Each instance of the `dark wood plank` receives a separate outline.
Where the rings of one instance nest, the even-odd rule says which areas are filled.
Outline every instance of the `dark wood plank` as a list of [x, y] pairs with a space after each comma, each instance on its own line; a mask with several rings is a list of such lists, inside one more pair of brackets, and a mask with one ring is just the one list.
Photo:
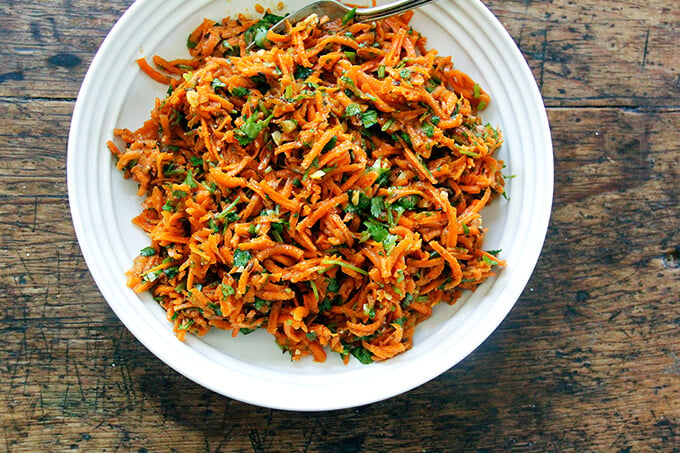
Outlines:
[[500, 19], [518, 44], [529, 64], [548, 106], [677, 106], [680, 100], [680, 55], [677, 51], [677, 43], [680, 39], [680, 9], [676, 4], [662, 0], [646, 2], [636, 1], [624, 2], [553, 0], [549, 2], [529, 0], [515, 1], [492, 0], [485, 2]]
[[90, 0], [25, 2], [11, 0], [0, 3], [0, 14], [3, 18], [0, 35], [3, 44], [0, 56], [5, 63], [0, 71], [0, 97], [36, 97], [50, 99], [72, 99], [76, 97], [78, 89], [91, 60], [109, 29], [132, 2], [128, 0], [100, 2]]
[[66, 141], [73, 102], [84, 73], [103, 37], [131, 0], [96, 2], [92, 0], [21, 2], [10, 0], [0, 4], [3, 69], [0, 73], [0, 327], [4, 341], [0, 345], [0, 450], [5, 451], [303, 451], [310, 452], [399, 451], [554, 451], [673, 452], [680, 446], [680, 318], [677, 309], [680, 291], [680, 174], [677, 132], [680, 128], [680, 8], [672, 2], [653, 0], [646, 2], [491, 0], [486, 2], [520, 46], [546, 98], [555, 146], [556, 186], [552, 218], [541, 259], [520, 301], [497, 331], [466, 360], [433, 381], [403, 395], [370, 406], [327, 413], [307, 414], [262, 409], [224, 398], [186, 380], [154, 357], [128, 333], [102, 299], [84, 264], [70, 221], [65, 178]]

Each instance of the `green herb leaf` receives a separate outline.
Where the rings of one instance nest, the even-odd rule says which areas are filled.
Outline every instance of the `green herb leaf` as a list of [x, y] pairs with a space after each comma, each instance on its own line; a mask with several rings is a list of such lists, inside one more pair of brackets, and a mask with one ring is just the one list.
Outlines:
[[271, 301], [265, 300], [257, 297], [256, 296], [253, 304], [256, 309], [256, 310], [261, 311], [266, 308], [268, 309], [271, 305]]
[[389, 179], [391, 172], [389, 168], [385, 168], [381, 166], [381, 160], [379, 159], [374, 162], [374, 164], [369, 169], [378, 173], [378, 177], [376, 179], [375, 184], [381, 186], [389, 182]]
[[140, 255], [145, 257], [152, 256], [156, 254], [156, 250], [153, 247], [149, 246], [150, 247], [146, 247], [140, 250]]
[[349, 117], [361, 114], [362, 113], [361, 108], [359, 105], [360, 104], [352, 103], [346, 107], [345, 112], [345, 117]]
[[387, 253], [388, 254], [390, 254], [396, 244], [397, 240], [398, 240], [399, 236], [392, 234], [388, 234], [386, 238], [382, 241], [383, 245], [383, 247]]
[[295, 79], [298, 80], [305, 80], [314, 72], [313, 68], [307, 68], [301, 65], [298, 65], [295, 70], [294, 75]]
[[350, 349], [350, 353], [356, 358], [363, 364], [369, 364], [373, 362], [372, 353], [366, 349], [362, 346], [358, 346]]
[[174, 212], [175, 210], [175, 208], [170, 199], [166, 200], [166, 201], [162, 207], [162, 210], [170, 212]]
[[261, 121], [256, 119], [257, 115], [252, 114], [245, 122], [242, 126], [234, 131], [234, 134], [238, 142], [241, 146], [246, 146], [255, 140], [262, 131], [266, 128], [273, 117], [273, 114]]
[[171, 279], [175, 277], [179, 272], [179, 267], [177, 266], [173, 266], [164, 269], [163, 272], [168, 279]]
[[250, 252], [246, 250], [236, 249], [234, 252], [234, 268], [245, 267], [248, 263], [252, 257]]
[[381, 131], [384, 132], [388, 130], [395, 122], [396, 121], [392, 118], [388, 119], [381, 128]]
[[342, 24], [343, 26], [354, 19], [356, 14], [356, 8], [354, 8], [348, 12], [343, 16], [342, 20]]
[[186, 45], [188, 49], [192, 49], [196, 47], [198, 43], [196, 42], [191, 41], [191, 33], [187, 38], [187, 40]]
[[374, 220], [370, 219], [363, 222], [366, 229], [371, 238], [377, 242], [382, 242], [386, 239], [389, 234], [388, 229], [382, 224]]
[[482, 259], [483, 261], [491, 266], [495, 266], [498, 265], [498, 262], [491, 259], [487, 256], [486, 255], [482, 255]]
[[179, 330], [187, 330], [194, 322], [194, 320], [192, 319], [188, 319], [185, 323], [179, 326], [178, 329]]
[[336, 293], [340, 290], [340, 285], [336, 278], [328, 278], [327, 281], [328, 281], [327, 290], [329, 292]]
[[430, 123], [427, 122], [422, 124], [421, 129], [429, 138], [433, 138], [434, 136], [434, 126]]
[[386, 69], [385, 65], [381, 64], [380, 66], [379, 64], [377, 75], [379, 79], [384, 79], [386, 75]]
[[365, 128], [369, 128], [378, 123], [378, 115], [377, 111], [370, 109], [362, 113], [362, 123], [364, 127]]
[[152, 272], [148, 272], [148, 273], [144, 275], [143, 280], [147, 282], [153, 282], [158, 279], [158, 277], [164, 272], [162, 271], [164, 270], [160, 269]]
[[394, 322], [395, 323], [402, 327], [403, 327], [407, 319], [406, 317], [402, 317], [395, 319]]
[[227, 85], [218, 78], [214, 78], [211, 83], [211, 87], [215, 90], [219, 88], [226, 88]]
[[416, 207], [419, 200], [419, 195], [410, 195], [405, 197], [400, 198], [392, 205], [396, 206], [400, 206], [406, 209], [412, 210]]
[[221, 309], [219, 305], [214, 303], [208, 303], [207, 305], [216, 315], [221, 316], [223, 315], [221, 311]]
[[178, 167], [173, 163], [171, 162], [169, 163], [163, 167], [163, 174], [166, 176], [173, 176], [182, 174], [186, 173], [184, 169], [180, 167]]
[[325, 152], [329, 151], [334, 148], [337, 142], [337, 136], [333, 136], [329, 141], [324, 147], [322, 151]]
[[216, 233], [219, 232], [219, 226], [218, 226], [213, 218], [209, 218], [207, 222], [208, 226], [212, 231]]
[[266, 12], [262, 19], [247, 29], [244, 35], [245, 40], [247, 45], [253, 42], [260, 48], [266, 48], [266, 42], [268, 42], [266, 38], [268, 29], [285, 17], [274, 15]]
[[[240, 196], [236, 196], [238, 197], [232, 202], [221, 212], [215, 216], [218, 219], [222, 219], [227, 218], [228, 220], [230, 219], [229, 215], [232, 214], [236, 214], [232, 212], [240, 201]], [[237, 215], [236, 219], [237, 217], [238, 219], [238, 213]], [[229, 222], [233, 221], [235, 220], [229, 220], [231, 221]]]
[[384, 201], [384, 197], [377, 196], [371, 199], [371, 205], [370, 209], [371, 215], [372, 215], [377, 218], [382, 214], [385, 207]]
[[350, 201], [344, 209], [345, 212], [352, 213], [359, 213], [366, 210], [370, 208], [371, 200], [364, 192], [360, 191], [351, 191], [350, 197]]
[[235, 87], [230, 90], [230, 91], [232, 95], [239, 97], [244, 97], [248, 95], [249, 94], [249, 90], [247, 88], [243, 87]]
[[194, 180], [193, 173], [191, 169], [188, 169], [186, 177], [183, 183], [189, 185], [190, 188], [196, 188], [198, 185], [196, 181]]
[[223, 283], [221, 286], [221, 291], [224, 298], [226, 299], [227, 297], [235, 294], [235, 289], [231, 286]]

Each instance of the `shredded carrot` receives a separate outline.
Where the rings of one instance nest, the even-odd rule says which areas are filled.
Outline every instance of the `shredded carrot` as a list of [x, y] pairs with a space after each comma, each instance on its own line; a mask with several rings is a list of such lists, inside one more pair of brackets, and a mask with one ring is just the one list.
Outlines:
[[[139, 68], [155, 81], [170, 85], [166, 98], [157, 100], [149, 120], [136, 131], [121, 129], [113, 132], [126, 146], [107, 144], [121, 172], [138, 183], [144, 211], [132, 221], [150, 235], [151, 245], [140, 252], [128, 274], [128, 285], [138, 292], [150, 291], [165, 310], [180, 340], [188, 333], [203, 335], [212, 327], [245, 334], [264, 328], [295, 361], [305, 356], [324, 362], [327, 350], [338, 352], [346, 363], [352, 355], [364, 363], [389, 359], [411, 348], [415, 326], [429, 317], [438, 302], [455, 303], [464, 289], [473, 290], [505, 263], [494, 251], [483, 251], [482, 208], [504, 191], [503, 163], [492, 156], [502, 143], [501, 133], [478, 116], [491, 99], [470, 77], [454, 68], [451, 59], [426, 48], [425, 38], [409, 27], [410, 13], [369, 24], [311, 17], [278, 35], [265, 30], [277, 17], [267, 11], [264, 23], [241, 16], [216, 22], [206, 19], [187, 39], [192, 59], [153, 59], [158, 70], [139, 58]], [[253, 38], [264, 50], [246, 53], [245, 48]]]

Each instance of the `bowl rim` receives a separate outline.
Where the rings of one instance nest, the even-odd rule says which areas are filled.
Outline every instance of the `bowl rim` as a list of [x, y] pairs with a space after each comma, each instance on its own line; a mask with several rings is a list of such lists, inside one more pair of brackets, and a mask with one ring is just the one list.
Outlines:
[[[78, 241], [89, 270], [106, 301], [129, 331], [158, 358], [176, 371], [202, 386], [228, 397], [252, 404], [271, 408], [302, 411], [335, 410], [372, 403], [403, 393], [425, 383], [438, 376], [467, 356], [492, 334], [515, 304], [528, 281], [538, 261], [548, 227], [553, 196], [553, 152], [548, 119], [540, 92], [528, 65], [512, 38], [499, 21], [480, 0], [474, 0], [466, 4], [466, 8], [483, 23], [489, 26], [506, 51], [505, 58], [515, 65], [515, 75], [525, 82], [524, 88], [536, 110], [534, 114], [537, 126], [535, 131], [536, 147], [541, 149], [549, 163], [541, 190], [533, 193], [535, 203], [542, 208], [542, 214], [533, 227], [534, 241], [522, 258], [526, 267], [510, 290], [512, 300], [493, 313], [486, 313], [483, 332], [477, 331], [465, 349], [444, 360], [437, 361], [437, 357], [429, 357], [433, 362], [432, 366], [397, 386], [386, 386], [367, 396], [336, 395], [325, 400], [311, 398], [303, 401], [288, 396], [271, 401], [273, 392], [267, 392], [263, 395], [249, 395], [226, 389], [216, 381], [204, 378], [206, 374], [218, 374], [238, 385], [254, 380], [276, 386], [276, 373], [264, 380], [257, 369], [246, 364], [236, 371], [226, 370], [224, 364], [209, 363], [196, 347], [200, 340], [168, 345], [138, 324], [129, 321], [134, 314], [113, 300], [116, 296], [105, 282], [98, 265], [99, 259], [92, 250], [91, 228], [86, 224], [87, 209], [83, 209], [78, 195], [83, 186], [78, 181], [78, 150], [88, 117], [86, 100], [96, 91], [94, 74], [104, 64], [107, 55], [115, 48], [117, 40], [127, 33], [127, 29], [138, 17], [160, 5], [180, 1], [148, 0], [136, 0], [118, 20], [106, 37], [93, 59], [79, 92], [74, 109], [69, 134], [67, 160], [67, 182], [71, 215]], [[441, 0], [427, 8], [441, 8], [454, 4], [454, 0]], [[393, 366], [389, 370], [396, 372], [409, 365], [409, 361], [404, 360]], [[380, 376], [381, 371], [359, 373], [371, 376]], [[304, 385], [313, 385], [312, 380], [301, 378]], [[203, 0], [202, 5], [206, 5], [216, 0]], [[370, 366], [380, 368], [384, 364], [378, 363]], [[353, 375], [354, 371], [348, 370], [347, 376]], [[427, 358], [419, 357], [419, 363]], [[200, 368], [191, 364], [200, 363]]]

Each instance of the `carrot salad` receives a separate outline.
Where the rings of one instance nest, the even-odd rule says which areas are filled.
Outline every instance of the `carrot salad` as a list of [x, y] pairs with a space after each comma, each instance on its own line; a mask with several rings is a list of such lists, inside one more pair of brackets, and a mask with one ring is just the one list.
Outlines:
[[[496, 195], [504, 194], [503, 163], [492, 157], [503, 141], [500, 132], [477, 115], [489, 102], [489, 95], [467, 75], [454, 68], [451, 60], [426, 47], [426, 39], [409, 26], [411, 13], [371, 23], [355, 23], [351, 13], [336, 22], [314, 16], [296, 24], [289, 24], [284, 35], [266, 31], [280, 18], [267, 12], [262, 19], [228, 18], [218, 22], [206, 19], [186, 40], [192, 58], [168, 61], [158, 56], [137, 62], [142, 70], [158, 82], [169, 85], [166, 98], [157, 100], [149, 118], [139, 130], [115, 130], [125, 148], [108, 143], [120, 170], [137, 182], [144, 210], [132, 221], [150, 236], [151, 246], [142, 249], [128, 273], [128, 285], [138, 293], [149, 291], [166, 312], [180, 340], [188, 332], [202, 336], [213, 327], [243, 334], [264, 328], [295, 361], [310, 354], [317, 361], [324, 361], [329, 351], [339, 353], [346, 364], [352, 355], [363, 363], [389, 359], [411, 348], [415, 326], [430, 316], [435, 304], [456, 302], [464, 290], [473, 290], [504, 263], [495, 252], [482, 250], [484, 234], [480, 212]], [[255, 42], [256, 50], [245, 52], [248, 43]]]

